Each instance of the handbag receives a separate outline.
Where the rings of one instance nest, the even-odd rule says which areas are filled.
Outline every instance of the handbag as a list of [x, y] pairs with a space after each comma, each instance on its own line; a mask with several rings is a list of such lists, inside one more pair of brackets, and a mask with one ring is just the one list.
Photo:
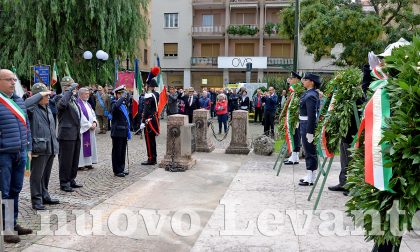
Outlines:
[[35, 153], [46, 153], [47, 151], [47, 146], [48, 140], [45, 138], [33, 138], [32, 145], [32, 152]]

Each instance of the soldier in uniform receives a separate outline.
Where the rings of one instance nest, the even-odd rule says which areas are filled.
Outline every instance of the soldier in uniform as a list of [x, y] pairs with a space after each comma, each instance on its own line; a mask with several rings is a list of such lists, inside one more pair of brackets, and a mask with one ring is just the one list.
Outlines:
[[[284, 161], [285, 166], [286, 165], [292, 165], [299, 164], [299, 156], [301, 139], [300, 135], [299, 124], [298, 124], [295, 130], [293, 137], [294, 144], [294, 148], [290, 157]], [[291, 77], [288, 78], [288, 83], [292, 86], [297, 85], [301, 85], [300, 82], [302, 78], [300, 75], [293, 71], [291, 73]], [[299, 97], [295, 97], [294, 99], [299, 99]]]
[[305, 157], [307, 173], [305, 177], [301, 179], [299, 185], [304, 186], [314, 185], [313, 184], [316, 178], [316, 172], [318, 164], [316, 148], [314, 141], [314, 133], [316, 128], [317, 116], [317, 105], [319, 101], [319, 95], [316, 90], [321, 84], [320, 77], [314, 74], [310, 73], [306, 73], [302, 80], [303, 85], [307, 90], [302, 96], [300, 100], [300, 107], [299, 109], [300, 113], [299, 117], [300, 125], [300, 132], [305, 153]]
[[159, 93], [154, 90], [158, 86], [155, 78], [158, 74], [160, 70], [158, 67], [153, 67], [150, 74], [146, 82], [147, 84], [147, 92], [144, 97], [144, 104], [142, 116], [142, 123], [139, 129], [145, 129], [144, 131], [146, 146], [148, 157], [147, 161], [140, 163], [143, 165], [153, 165], [157, 164], [156, 140], [156, 136], [160, 134], [160, 128], [158, 115], [158, 111]]

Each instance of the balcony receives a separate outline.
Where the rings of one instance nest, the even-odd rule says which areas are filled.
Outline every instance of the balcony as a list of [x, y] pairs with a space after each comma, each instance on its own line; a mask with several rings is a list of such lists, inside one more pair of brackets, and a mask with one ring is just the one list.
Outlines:
[[208, 39], [215, 38], [220, 38], [224, 36], [224, 32], [225, 30], [223, 26], [193, 26], [192, 29], [192, 36], [196, 38], [210, 38]]
[[247, 39], [254, 38], [258, 38], [259, 30], [258, 26], [253, 24], [231, 24], [226, 31], [229, 35], [230, 38], [243, 38]]
[[291, 69], [291, 68], [293, 65], [293, 58], [285, 58], [269, 57], [267, 60], [267, 66], [270, 67], [279, 67], [285, 69]]
[[289, 6], [295, 1], [291, 0], [267, 0], [265, 1], [266, 5], [265, 4], [266, 8], [273, 8]]
[[191, 66], [196, 67], [213, 67], [218, 65], [217, 58], [218, 57], [192, 57], [191, 60]]
[[223, 9], [225, 5], [225, 0], [193, 0], [192, 3], [192, 5], [194, 9]]

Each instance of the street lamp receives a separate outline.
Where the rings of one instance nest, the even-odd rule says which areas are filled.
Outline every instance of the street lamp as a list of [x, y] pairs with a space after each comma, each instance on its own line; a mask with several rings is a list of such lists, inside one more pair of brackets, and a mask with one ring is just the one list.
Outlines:
[[[99, 84], [98, 81], [98, 76], [100, 65], [100, 63], [102, 63], [108, 60], [109, 56], [106, 52], [102, 50], [98, 50], [95, 55], [96, 57], [96, 83]], [[85, 51], [83, 54], [83, 58], [86, 60], [90, 60], [94, 57], [93, 56], [92, 52], [88, 51]]]

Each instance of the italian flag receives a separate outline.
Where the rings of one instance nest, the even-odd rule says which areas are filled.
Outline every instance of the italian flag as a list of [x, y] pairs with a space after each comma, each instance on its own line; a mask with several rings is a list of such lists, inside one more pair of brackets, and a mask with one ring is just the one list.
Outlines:
[[53, 87], [58, 81], [58, 70], [57, 65], [54, 59], [53, 69], [52, 78], [51, 84], [52, 84]]
[[139, 61], [136, 57], [135, 62], [135, 75], [133, 89], [133, 99], [132, 112], [133, 118], [138, 114], [139, 102], [140, 94], [142, 91], [142, 83], [141, 74], [139, 68]]
[[383, 131], [382, 129], [386, 127], [386, 118], [390, 118], [390, 107], [389, 96], [384, 88], [379, 87], [366, 105], [364, 115], [365, 139], [365, 182], [372, 185], [380, 190], [389, 190], [389, 181], [392, 176], [392, 167], [385, 167], [383, 166], [391, 161], [386, 159], [384, 155], [385, 151], [388, 147], [388, 143], [380, 143], [383, 135]]

